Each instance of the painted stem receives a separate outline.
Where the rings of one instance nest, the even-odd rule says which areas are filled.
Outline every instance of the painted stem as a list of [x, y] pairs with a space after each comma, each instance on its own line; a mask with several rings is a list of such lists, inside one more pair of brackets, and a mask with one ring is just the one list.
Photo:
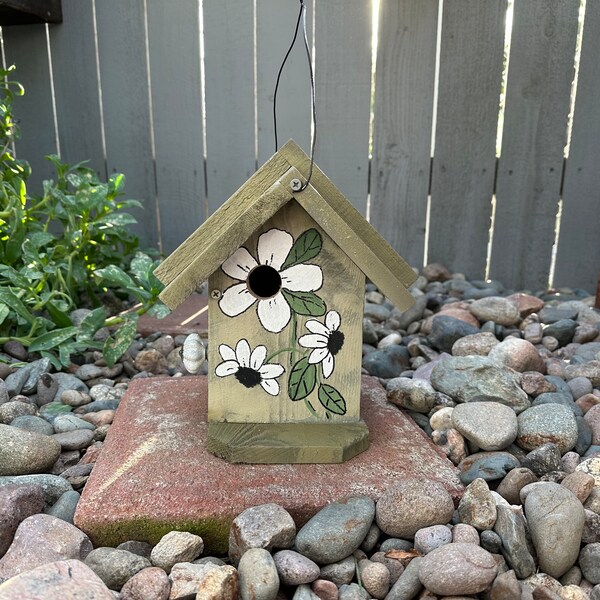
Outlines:
[[310, 401], [306, 398], [304, 400], [305, 405], [309, 411], [315, 418], [319, 418], [319, 416], [312, 405]]

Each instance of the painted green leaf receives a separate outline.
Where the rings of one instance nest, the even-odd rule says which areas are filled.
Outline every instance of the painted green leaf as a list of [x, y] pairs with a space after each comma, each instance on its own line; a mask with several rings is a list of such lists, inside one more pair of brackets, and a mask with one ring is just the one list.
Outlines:
[[332, 386], [327, 384], [320, 384], [318, 392], [318, 398], [323, 407], [328, 411], [338, 415], [345, 415], [347, 410], [346, 402], [338, 390]]
[[105, 342], [103, 349], [103, 354], [108, 366], [112, 367], [116, 362], [125, 352], [129, 347], [135, 336], [137, 325], [137, 316], [129, 318], [126, 322], [121, 325], [114, 335], [108, 338]]
[[34, 352], [51, 349], [58, 346], [62, 343], [76, 334], [78, 329], [74, 326], [64, 328], [48, 332], [39, 336], [30, 344], [29, 349], [30, 352]]
[[315, 387], [317, 370], [316, 365], [308, 363], [308, 358], [303, 358], [295, 364], [290, 372], [288, 382], [288, 395], [292, 401], [298, 401], [303, 399], [309, 395]]
[[282, 288], [282, 292], [286, 300], [294, 312], [299, 315], [310, 316], [321, 316], [325, 314], [326, 310], [326, 303], [318, 296], [311, 292], [300, 292], [296, 291], [292, 292]]
[[322, 248], [322, 239], [321, 234], [313, 228], [306, 231], [299, 236], [294, 243], [288, 255], [281, 268], [284, 269], [309, 260], [317, 256], [320, 252]]

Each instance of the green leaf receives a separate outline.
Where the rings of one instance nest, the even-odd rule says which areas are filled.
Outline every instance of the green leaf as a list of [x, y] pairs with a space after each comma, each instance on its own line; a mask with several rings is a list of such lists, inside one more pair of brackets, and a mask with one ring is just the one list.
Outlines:
[[320, 384], [318, 392], [318, 397], [322, 406], [328, 411], [338, 415], [345, 415], [347, 410], [346, 402], [338, 390], [332, 386], [327, 384]]
[[121, 227], [137, 223], [137, 220], [131, 215], [127, 213], [118, 213], [114, 214], [108, 214], [97, 219], [96, 222], [97, 224], [101, 224], [112, 227]]
[[316, 384], [316, 376], [317, 372], [316, 365], [308, 363], [308, 358], [305, 357], [296, 362], [290, 372], [288, 383], [288, 395], [292, 401], [296, 401], [301, 400], [308, 396], [313, 390]]
[[59, 348], [59, 360], [62, 366], [67, 367], [72, 363], [70, 358], [71, 354], [71, 348], [72, 348], [70, 344], [62, 344]]
[[27, 308], [15, 294], [6, 288], [0, 288], [0, 302], [7, 305], [23, 319], [28, 323], [32, 323], [35, 321], [35, 317], [31, 314]]
[[70, 327], [54, 330], [41, 335], [32, 342], [29, 347], [29, 352], [35, 352], [55, 348], [68, 339], [74, 336], [77, 332], [77, 327], [73, 326]]
[[321, 234], [313, 228], [306, 231], [299, 236], [294, 243], [288, 255], [281, 268], [281, 270], [309, 260], [317, 256], [320, 252], [322, 248], [322, 239]]
[[94, 274], [100, 277], [107, 282], [112, 283], [124, 288], [137, 288], [136, 284], [130, 276], [125, 273], [122, 269], [115, 265], [110, 265], [104, 268], [94, 271]]
[[74, 326], [71, 320], [65, 312], [53, 301], [49, 301], [46, 305], [46, 308], [53, 322], [58, 326], [64, 328]]
[[299, 315], [310, 316], [321, 316], [325, 314], [326, 310], [326, 303], [318, 296], [311, 292], [300, 292], [296, 291], [292, 292], [282, 288], [282, 292], [286, 300], [294, 312]]
[[137, 315], [130, 318], [120, 326], [113, 336], [109, 337], [105, 342], [103, 349], [103, 355], [108, 366], [113, 367], [116, 362], [127, 350], [131, 344], [136, 333], [137, 325]]
[[30, 242], [34, 248], [38, 249], [43, 246], [54, 240], [55, 236], [48, 232], [40, 231], [32, 234], [29, 238]]
[[153, 262], [151, 258], [147, 255], [141, 252], [137, 252], [132, 260], [130, 264], [130, 270], [136, 277], [142, 281], [146, 280], [148, 278], [148, 274], [150, 270], [153, 266]]
[[156, 318], [161, 319], [167, 316], [171, 312], [169, 308], [165, 305], [159, 302], [151, 307], [148, 311], [148, 314]]
[[79, 330], [77, 334], [77, 341], [86, 341], [91, 340], [97, 331], [104, 326], [106, 315], [104, 307], [99, 307], [84, 317], [79, 326]]
[[[53, 366], [57, 371], [61, 370], [63, 365], [60, 360], [53, 352], [45, 351], [41, 351], [40, 353], [43, 358], [48, 358]], [[69, 406], [69, 410], [62, 409], [61, 413], [71, 412], [69, 411], [73, 408]], [[51, 404], [59, 404], [66, 407], [68, 405], [63, 405], [57, 402]], [[68, 366], [67, 364], [63, 366]]]
[[0, 324], [2, 324], [8, 315], [9, 315], [10, 311], [9, 307], [5, 304], [0, 304]]

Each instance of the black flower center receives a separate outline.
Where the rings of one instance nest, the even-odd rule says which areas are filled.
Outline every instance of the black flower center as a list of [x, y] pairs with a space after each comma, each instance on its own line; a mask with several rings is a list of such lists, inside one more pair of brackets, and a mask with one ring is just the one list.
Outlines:
[[251, 270], [247, 278], [247, 284], [250, 291], [253, 295], [260, 299], [270, 298], [276, 295], [281, 288], [282, 282], [281, 277], [278, 271], [269, 265], [259, 265]]
[[330, 353], [334, 356], [340, 351], [343, 346], [344, 340], [344, 334], [340, 331], [333, 331], [329, 336], [328, 340], [327, 347]]
[[247, 367], [240, 367], [235, 374], [235, 376], [239, 382], [248, 388], [254, 387], [260, 383], [262, 379], [260, 373], [254, 369]]

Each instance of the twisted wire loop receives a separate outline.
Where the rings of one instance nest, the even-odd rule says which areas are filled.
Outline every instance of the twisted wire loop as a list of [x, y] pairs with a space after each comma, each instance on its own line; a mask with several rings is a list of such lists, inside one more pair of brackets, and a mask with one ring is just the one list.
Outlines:
[[301, 24], [302, 26], [302, 35], [308, 63], [310, 76], [311, 96], [311, 112], [313, 125], [311, 135], [311, 148], [310, 165], [308, 177], [306, 181], [299, 190], [300, 192], [307, 188], [312, 177], [314, 164], [314, 157], [317, 135], [316, 99], [315, 94], [315, 85], [311, 54], [306, 31], [306, 9], [305, 0], [300, 0], [300, 8], [296, 24], [292, 41], [286, 53], [278, 73], [274, 92], [273, 111], [275, 146], [275, 150], [278, 151], [277, 114], [276, 108], [277, 104], [277, 97], [281, 76], [289, 56], [295, 44]]

